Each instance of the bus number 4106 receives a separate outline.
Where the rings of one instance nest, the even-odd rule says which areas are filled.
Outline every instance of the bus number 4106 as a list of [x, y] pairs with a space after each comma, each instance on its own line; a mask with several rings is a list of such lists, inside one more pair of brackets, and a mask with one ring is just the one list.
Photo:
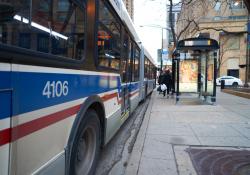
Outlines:
[[45, 87], [44, 87], [42, 95], [45, 96], [47, 96], [47, 98], [53, 98], [57, 97], [66, 96], [68, 93], [68, 81], [60, 82], [62, 81], [47, 81]]

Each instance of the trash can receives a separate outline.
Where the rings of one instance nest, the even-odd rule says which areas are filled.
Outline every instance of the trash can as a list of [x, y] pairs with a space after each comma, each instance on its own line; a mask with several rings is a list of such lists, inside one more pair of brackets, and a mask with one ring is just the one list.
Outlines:
[[224, 89], [225, 87], [225, 80], [221, 80], [221, 89]]

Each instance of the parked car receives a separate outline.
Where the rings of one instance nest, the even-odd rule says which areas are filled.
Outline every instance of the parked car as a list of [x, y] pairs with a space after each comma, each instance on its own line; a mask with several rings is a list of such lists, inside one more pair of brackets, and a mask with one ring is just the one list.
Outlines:
[[221, 80], [225, 80], [225, 85], [228, 86], [241, 86], [243, 85], [242, 81], [238, 78], [231, 76], [223, 76], [216, 79], [216, 85], [221, 85]]

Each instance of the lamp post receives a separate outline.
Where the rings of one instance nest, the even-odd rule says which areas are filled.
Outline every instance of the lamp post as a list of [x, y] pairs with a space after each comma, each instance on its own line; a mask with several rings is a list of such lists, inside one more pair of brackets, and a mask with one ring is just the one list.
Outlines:
[[160, 68], [160, 72], [162, 72], [163, 64], [163, 56], [162, 58], [163, 50], [163, 30], [166, 29], [164, 30], [169, 30], [170, 32], [171, 29], [167, 27], [163, 27], [159, 25], [142, 25], [139, 27], [145, 27], [160, 28], [161, 30], [161, 53]]
[[248, 83], [249, 79], [248, 80], [249, 70], [249, 63], [250, 65], [249, 60], [249, 55], [250, 57], [249, 48], [249, 41], [250, 43], [249, 38], [250, 38], [249, 33], [248, 33], [250, 29], [249, 30], [250, 24], [250, 14], [249, 14], [250, 12], [248, 12], [247, 28], [247, 44], [246, 48], [247, 46], [246, 51], [246, 63], [245, 78], [245, 82], [244, 86], [247, 87], [249, 87]]

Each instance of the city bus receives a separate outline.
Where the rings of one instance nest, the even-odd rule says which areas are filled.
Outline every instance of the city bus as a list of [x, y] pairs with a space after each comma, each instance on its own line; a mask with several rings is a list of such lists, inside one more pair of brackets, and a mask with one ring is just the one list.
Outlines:
[[95, 169], [100, 149], [106, 145], [138, 105], [142, 101], [155, 89], [156, 67], [152, 58], [140, 41], [132, 22], [121, 0], [5, 0], [0, 0], [0, 145], [0, 175], [13, 174], [17, 175], [36, 174], [94, 174]]

